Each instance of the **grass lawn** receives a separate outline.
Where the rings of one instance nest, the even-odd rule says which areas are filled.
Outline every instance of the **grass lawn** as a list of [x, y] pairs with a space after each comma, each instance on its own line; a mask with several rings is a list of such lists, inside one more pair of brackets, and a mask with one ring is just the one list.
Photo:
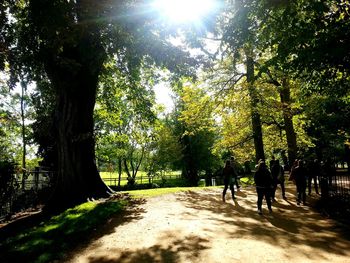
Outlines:
[[4, 240], [0, 240], [0, 246], [1, 262], [50, 262], [59, 259], [64, 255], [66, 251], [73, 249], [76, 245], [87, 239], [94, 231], [97, 227], [103, 225], [111, 217], [121, 212], [128, 202], [124, 201], [96, 202], [88, 202], [67, 210], [64, 212], [45, 221], [34, 227], [33, 227]]
[[132, 197], [139, 198], [144, 198], [157, 196], [165, 194], [187, 191], [192, 190], [204, 190], [210, 188], [214, 188], [223, 187], [221, 186], [212, 186], [208, 187], [179, 187], [163, 188], [159, 188], [140, 190], [126, 191], [123, 193], [129, 193]]
[[[107, 185], [112, 186], [117, 186], [118, 184], [118, 173], [116, 172], [100, 172], [101, 177]], [[149, 183], [149, 179], [146, 172], [140, 170], [137, 174], [136, 179], [136, 183], [139, 184], [145, 184]], [[170, 172], [166, 172], [163, 177], [167, 180], [179, 179], [181, 172], [179, 171], [172, 171]], [[127, 174], [122, 172], [120, 185], [123, 186], [127, 184]], [[162, 177], [158, 176], [153, 178], [153, 183], [157, 184], [161, 184], [163, 182]]]

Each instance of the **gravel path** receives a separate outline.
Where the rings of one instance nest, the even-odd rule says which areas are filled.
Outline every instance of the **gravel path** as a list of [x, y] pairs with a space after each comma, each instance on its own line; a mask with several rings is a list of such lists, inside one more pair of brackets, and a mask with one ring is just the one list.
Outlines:
[[[229, 199], [230, 192], [227, 193], [227, 200], [225, 204], [221, 200], [221, 188], [210, 188], [203, 190], [182, 192], [150, 198], [143, 202], [133, 205], [123, 214], [113, 219], [94, 235], [91, 242], [84, 244], [72, 254], [66, 256], [67, 262], [87, 262], [92, 263], [103, 262], [107, 263], [118, 262], [132, 263], [165, 262], [169, 263], [178, 262], [260, 262], [315, 262], [350, 263], [350, 238], [345, 236], [344, 230], [337, 226], [332, 220], [323, 218], [315, 211], [307, 206], [296, 206], [292, 189], [287, 189], [287, 200], [279, 199], [273, 205], [273, 213], [269, 214], [263, 202], [263, 215], [258, 215], [256, 209], [256, 196], [254, 187], [247, 187], [237, 193], [237, 198], [234, 202]], [[281, 195], [278, 189], [277, 196]]]

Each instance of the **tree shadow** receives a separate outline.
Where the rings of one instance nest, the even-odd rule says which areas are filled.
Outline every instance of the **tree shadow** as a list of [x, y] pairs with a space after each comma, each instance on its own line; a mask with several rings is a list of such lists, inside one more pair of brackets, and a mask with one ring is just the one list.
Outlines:
[[[289, 198], [286, 200], [281, 199], [277, 202], [273, 203], [273, 213], [269, 214], [266, 208], [266, 204], [263, 204], [263, 216], [259, 215], [256, 211], [256, 196], [254, 187], [247, 187], [241, 191], [245, 192], [246, 198], [237, 198], [236, 200], [224, 203], [221, 200], [221, 190], [218, 189], [211, 192], [189, 191], [178, 195], [178, 200], [183, 203], [188, 208], [193, 211], [191, 216], [194, 216], [205, 209], [207, 213], [212, 214], [210, 221], [215, 226], [216, 232], [220, 227], [229, 234], [229, 238], [234, 238], [238, 236], [243, 236], [252, 237], [257, 240], [264, 241], [272, 245], [287, 249], [292, 245], [299, 244], [306, 245], [314, 249], [339, 255], [347, 255], [350, 245], [348, 231], [341, 228], [335, 228], [334, 222], [324, 218], [319, 214], [311, 206], [298, 206], [291, 200], [290, 196], [295, 195], [293, 189], [288, 189]], [[313, 259], [324, 259], [321, 253], [311, 253], [303, 256]], [[213, 228], [207, 227], [205, 231], [212, 232]], [[308, 197], [308, 203], [314, 203], [311, 197]], [[190, 216], [189, 211], [186, 216]]]
[[190, 235], [180, 238], [173, 239], [168, 237], [168, 239], [166, 232], [161, 238], [162, 243], [164, 243], [164, 238], [167, 238], [167, 245], [158, 245], [159, 241], [156, 245], [143, 249], [138, 249], [134, 250], [130, 249], [125, 250], [115, 249], [111, 249], [107, 255], [98, 255], [90, 256], [87, 260], [91, 263], [138, 263], [165, 262], [170, 263], [181, 262], [181, 257], [185, 256], [187, 262], [194, 262], [200, 256], [203, 251], [209, 248], [209, 240], [194, 235]]

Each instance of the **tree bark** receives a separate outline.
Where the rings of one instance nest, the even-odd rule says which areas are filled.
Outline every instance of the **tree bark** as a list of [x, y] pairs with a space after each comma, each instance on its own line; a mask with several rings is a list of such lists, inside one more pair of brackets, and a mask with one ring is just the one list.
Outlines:
[[109, 196], [111, 190], [103, 182], [98, 172], [95, 160], [95, 142], [93, 132], [94, 123], [93, 119], [93, 115], [99, 75], [104, 59], [104, 51], [99, 42], [93, 39], [89, 33], [85, 33], [81, 38], [76, 46], [65, 47], [64, 51], [59, 58], [51, 59], [46, 65], [46, 70], [56, 92], [56, 121], [58, 149], [58, 172], [56, 186], [51, 199], [47, 207], [50, 209], [62, 209], [73, 206], [91, 199], [96, 199]]
[[25, 82], [23, 81], [21, 81], [21, 102], [20, 100], [21, 106], [21, 119], [22, 145], [22, 189], [25, 190], [25, 182], [27, 178], [26, 163], [26, 144], [25, 125], [25, 110], [24, 99], [26, 87], [27, 87]]
[[258, 104], [258, 100], [257, 91], [254, 85], [254, 62], [251, 50], [247, 49], [245, 50], [246, 60], [246, 68], [247, 76], [248, 90], [250, 98], [252, 129], [254, 142], [256, 162], [261, 159], [265, 160], [262, 132], [262, 128], [260, 115], [257, 108]]
[[296, 158], [297, 150], [296, 134], [294, 129], [293, 120], [293, 114], [290, 106], [291, 102], [290, 93], [290, 89], [288, 81], [285, 77], [282, 81], [282, 85], [280, 88], [280, 97], [282, 105], [282, 111], [285, 127], [288, 150], [288, 154], [289, 164], [291, 166]]

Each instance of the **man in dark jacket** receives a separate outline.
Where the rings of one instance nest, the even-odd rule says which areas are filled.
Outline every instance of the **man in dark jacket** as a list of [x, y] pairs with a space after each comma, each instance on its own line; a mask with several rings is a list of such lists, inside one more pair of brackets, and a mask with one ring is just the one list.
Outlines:
[[264, 161], [260, 160], [256, 171], [254, 176], [254, 180], [256, 187], [257, 194], [258, 200], [257, 199], [258, 213], [262, 215], [262, 201], [265, 196], [265, 199], [270, 213], [272, 212], [271, 203], [271, 191], [273, 187], [273, 182], [272, 177]]

